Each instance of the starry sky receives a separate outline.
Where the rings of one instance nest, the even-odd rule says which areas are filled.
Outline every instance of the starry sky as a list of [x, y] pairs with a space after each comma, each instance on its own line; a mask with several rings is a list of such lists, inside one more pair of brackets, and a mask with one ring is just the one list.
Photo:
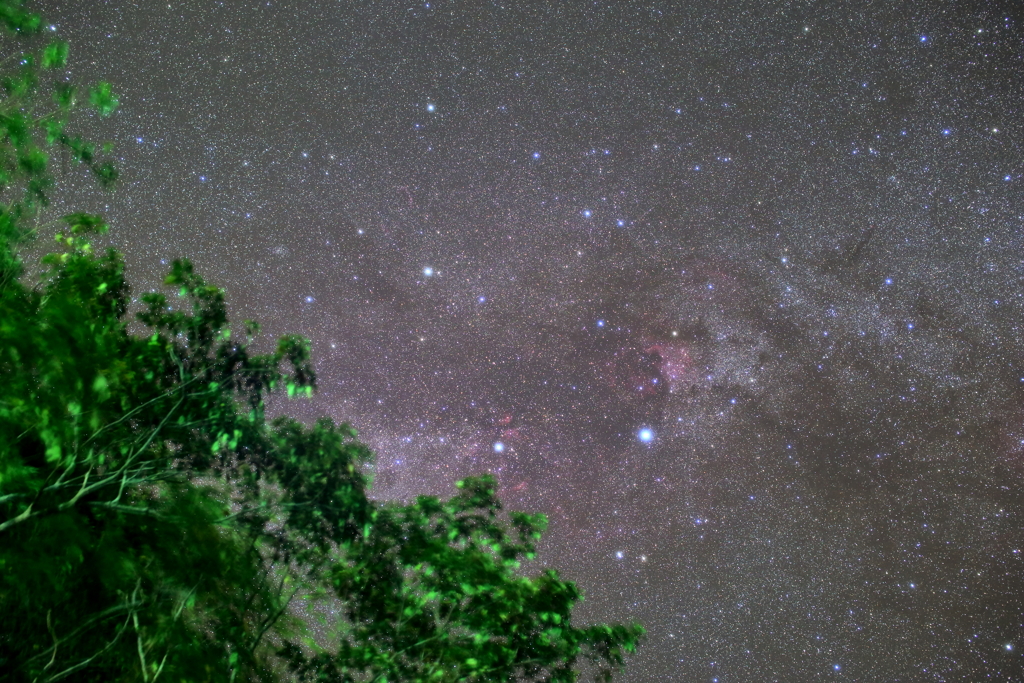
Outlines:
[[620, 681], [748, 682], [1022, 680], [1024, 656], [1024, 161], [1024, 32], [1016, 2], [509, 0], [164, 0], [42, 0], [34, 5], [72, 45], [69, 76], [111, 81], [122, 100], [117, 114], [79, 129], [115, 142], [123, 181], [115, 195], [102, 195], [69, 169], [54, 210], [101, 210], [112, 222], [111, 242], [125, 253], [136, 296], [159, 284], [172, 258], [188, 255], [209, 281], [226, 288], [232, 319], [259, 319], [267, 338], [293, 331], [311, 338], [321, 387], [314, 400], [276, 405], [307, 421], [323, 414], [352, 423], [377, 453], [375, 496], [450, 495], [457, 477], [494, 471], [508, 508], [545, 511], [552, 520], [541, 561], [579, 583], [586, 595], [578, 620], [640, 620], [650, 633]]

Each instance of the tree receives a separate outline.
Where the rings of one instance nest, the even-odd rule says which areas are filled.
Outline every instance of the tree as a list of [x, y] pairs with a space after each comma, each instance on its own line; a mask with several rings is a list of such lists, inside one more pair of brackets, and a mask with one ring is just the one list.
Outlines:
[[[0, 110], [0, 511], [0, 679], [16, 681], [440, 681], [575, 680], [579, 661], [591, 658], [600, 676], [609, 677], [644, 632], [639, 626], [572, 626], [571, 609], [581, 594], [551, 570], [531, 579], [521, 575], [520, 560], [531, 559], [546, 522], [541, 515], [502, 514], [492, 477], [468, 478], [448, 502], [426, 496], [409, 505], [371, 501], [365, 466], [373, 457], [351, 426], [324, 419], [309, 427], [287, 418], [266, 421], [263, 400], [273, 390], [308, 396], [317, 386], [306, 339], [285, 335], [270, 355], [249, 351], [259, 326], [247, 320], [239, 334], [231, 334], [223, 291], [206, 284], [187, 260], [175, 261], [164, 284], [178, 294], [146, 293], [138, 319], [150, 329], [146, 335], [131, 335], [126, 321], [129, 297], [122, 259], [114, 250], [96, 254], [89, 239], [108, 230], [102, 217], [79, 213], [40, 223], [53, 180], [47, 169], [52, 151], [64, 148], [106, 187], [116, 182], [116, 170], [91, 143], [65, 133], [78, 109], [77, 87], [61, 79], [41, 84], [67, 60], [67, 44], [54, 42], [10, 55]], [[50, 225], [58, 228], [58, 250], [42, 259], [46, 268], [37, 287], [24, 284], [18, 246]], [[320, 597], [342, 606], [329, 643], [311, 639], [299, 600]], [[0, 23], [18, 41], [37, 41], [44, 25], [17, 0], [0, 0]], [[105, 117], [118, 105], [109, 83], [89, 89], [90, 110]]]

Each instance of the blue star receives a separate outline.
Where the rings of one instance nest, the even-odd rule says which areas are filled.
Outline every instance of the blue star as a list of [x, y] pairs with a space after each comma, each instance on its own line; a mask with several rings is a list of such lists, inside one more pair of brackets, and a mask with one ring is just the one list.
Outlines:
[[584, 218], [591, 218], [592, 216], [592, 211], [588, 209], [582, 210], [582, 214]]
[[426, 109], [429, 113], [433, 113], [436, 109], [436, 105], [432, 103], [428, 104], [427, 103]]
[[504, 451], [505, 450], [505, 446], [502, 442], [498, 441], [493, 444], [493, 450], [498, 453], [500, 453]]
[[605, 323], [606, 322], [602, 319], [598, 319], [596, 323], [598, 327], [604, 327]]
[[533, 159], [538, 160], [541, 158], [541, 153], [539, 152], [535, 152], [531, 155]]
[[433, 275], [434, 273], [433, 269], [430, 267], [424, 267], [422, 272], [425, 277], [429, 277]]
[[644, 443], [649, 443], [653, 441], [655, 435], [652, 429], [645, 427], [640, 429], [637, 436], [640, 441]]

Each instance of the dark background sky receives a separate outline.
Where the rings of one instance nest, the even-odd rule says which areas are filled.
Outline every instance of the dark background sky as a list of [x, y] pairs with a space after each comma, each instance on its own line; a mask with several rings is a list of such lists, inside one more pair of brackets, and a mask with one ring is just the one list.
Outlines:
[[35, 4], [72, 44], [71, 75], [112, 81], [123, 102], [113, 119], [83, 128], [116, 142], [124, 183], [112, 197], [88, 189], [64, 194], [55, 209], [100, 208], [113, 221], [112, 242], [126, 253], [136, 295], [158, 284], [173, 257], [189, 255], [208, 280], [226, 288], [233, 319], [256, 318], [268, 336], [297, 331], [312, 338], [321, 388], [314, 400], [284, 406], [305, 420], [323, 414], [353, 423], [378, 453], [376, 496], [448, 495], [456, 478], [486, 469], [498, 474], [509, 507], [548, 512], [552, 524], [543, 558], [585, 589], [580, 620], [641, 620], [650, 634], [622, 681], [734, 682], [1022, 680], [1024, 668], [1024, 504], [1024, 288], [1024, 128], [1021, 117], [1024, 38], [1016, 2], [387, 1], [46, 0]]

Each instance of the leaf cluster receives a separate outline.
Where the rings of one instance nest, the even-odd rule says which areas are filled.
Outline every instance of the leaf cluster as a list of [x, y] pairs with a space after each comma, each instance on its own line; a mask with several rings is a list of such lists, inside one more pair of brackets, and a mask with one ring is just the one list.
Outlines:
[[[65, 75], [70, 46], [65, 41], [42, 41], [44, 31], [41, 16], [25, 9], [23, 0], [0, 0], [0, 38], [13, 37], [14, 43], [0, 42], [9, 52], [0, 59], [0, 132], [0, 236], [10, 240], [24, 239], [32, 233], [25, 225], [25, 219], [35, 217], [50, 203], [48, 193], [54, 184], [50, 161], [55, 151], [87, 167], [103, 187], [112, 188], [118, 177], [118, 171], [109, 156], [113, 146], [107, 144], [99, 146], [67, 131], [73, 115], [79, 108], [79, 87]], [[89, 107], [102, 117], [110, 116], [118, 107], [118, 98], [109, 82], [99, 82], [86, 88]], [[0, 263], [0, 279], [16, 278], [21, 271], [16, 262]]]
[[487, 475], [458, 481], [459, 494], [447, 501], [423, 495], [412, 505], [384, 504], [375, 510], [362, 538], [345, 545], [345, 552], [326, 569], [334, 595], [345, 607], [346, 625], [336, 650], [308, 655], [298, 645], [288, 642], [282, 652], [300, 679], [310, 681], [541, 681], [566, 682], [578, 680], [578, 659], [584, 658], [596, 664], [600, 678], [609, 680], [613, 671], [622, 665], [624, 653], [633, 651], [644, 630], [638, 626], [595, 626], [579, 628], [572, 624], [571, 608], [582, 597], [574, 583], [562, 581], [553, 569], [534, 577], [521, 576], [521, 559], [532, 559], [547, 521], [543, 514], [511, 513], [507, 523], [502, 517], [494, 477]]
[[[307, 346], [286, 339], [272, 355], [255, 355], [227, 334], [223, 294], [191, 274], [188, 262], [177, 262], [168, 281], [178, 286], [192, 314], [152, 307], [144, 315], [154, 333], [141, 339], [128, 333], [125, 319], [128, 291], [118, 253], [94, 254], [84, 234], [102, 224], [96, 217], [73, 215], [59, 241], [65, 250], [45, 258], [50, 267], [42, 287], [30, 290], [15, 280], [0, 288], [0, 614], [14, 615], [0, 636], [0, 667], [22, 671], [25, 680], [79, 679], [88, 672], [120, 670], [132, 679], [157, 675], [151, 667], [192, 680], [217, 679], [244, 670], [248, 679], [269, 676], [257, 655], [262, 637], [283, 614], [289, 596], [273, 580], [275, 562], [291, 562], [304, 538], [326, 543], [360, 531], [368, 508], [360, 464], [369, 452], [351, 441], [351, 430], [321, 423], [309, 430], [285, 419], [266, 425], [262, 412], [264, 395], [275, 386], [313, 386]], [[284, 531], [267, 528], [273, 517]]]

